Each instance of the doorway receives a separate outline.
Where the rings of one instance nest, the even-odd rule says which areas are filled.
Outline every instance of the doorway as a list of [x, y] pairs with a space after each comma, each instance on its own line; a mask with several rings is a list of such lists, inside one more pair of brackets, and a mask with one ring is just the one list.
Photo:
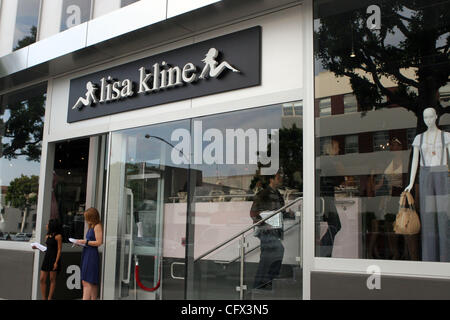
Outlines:
[[[101, 221], [104, 221], [104, 190], [106, 173], [105, 158], [107, 143], [107, 135], [65, 140], [48, 144], [48, 156], [46, 174], [49, 178], [49, 193], [46, 197], [46, 202], [44, 206], [42, 238], [46, 235], [45, 226], [49, 219], [59, 219], [63, 240], [63, 245], [61, 255], [61, 271], [57, 283], [54, 298], [63, 300], [74, 299], [81, 299], [82, 295], [81, 275], [80, 271], [82, 247], [73, 247], [68, 238], [83, 239], [87, 231], [83, 213], [89, 207], [96, 207], [101, 214]], [[99, 250], [102, 256], [102, 246]]]

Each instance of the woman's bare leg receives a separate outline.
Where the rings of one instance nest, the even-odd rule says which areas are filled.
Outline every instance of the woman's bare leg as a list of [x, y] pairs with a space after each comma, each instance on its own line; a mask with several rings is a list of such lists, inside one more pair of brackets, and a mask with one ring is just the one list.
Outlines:
[[83, 280], [82, 282], [83, 288], [83, 300], [90, 300], [91, 291], [91, 287], [89, 283]]
[[56, 282], [57, 272], [55, 271], [51, 271], [50, 274], [50, 285], [49, 289], [48, 300], [52, 300], [53, 296], [56, 286]]
[[98, 289], [98, 285], [91, 284], [91, 300], [95, 300], [97, 299]]
[[43, 300], [47, 300], [46, 290], [47, 288], [47, 276], [49, 272], [41, 271], [40, 276], [40, 286], [42, 298]]

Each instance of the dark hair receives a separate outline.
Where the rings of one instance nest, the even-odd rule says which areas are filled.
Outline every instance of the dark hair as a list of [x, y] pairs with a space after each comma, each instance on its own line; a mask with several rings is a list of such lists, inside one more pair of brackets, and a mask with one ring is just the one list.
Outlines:
[[58, 219], [50, 219], [48, 223], [48, 230], [47, 234], [52, 235], [61, 234], [61, 232], [62, 234], [61, 225]]

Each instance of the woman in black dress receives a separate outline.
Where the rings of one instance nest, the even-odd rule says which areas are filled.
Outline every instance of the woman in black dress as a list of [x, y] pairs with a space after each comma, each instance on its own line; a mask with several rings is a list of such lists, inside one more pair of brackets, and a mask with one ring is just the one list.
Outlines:
[[[62, 239], [61, 230], [60, 226], [59, 221], [55, 219], [50, 219], [47, 225], [47, 234], [45, 240], [47, 248], [45, 252], [45, 256], [41, 267], [40, 282], [40, 286], [43, 300], [51, 300], [53, 296], [55, 290], [56, 284], [56, 275], [60, 272], [61, 268], [61, 262], [60, 255], [61, 257]], [[47, 278], [50, 273], [50, 284], [48, 296], [46, 295], [47, 287]], [[34, 250], [37, 248], [33, 246]]]

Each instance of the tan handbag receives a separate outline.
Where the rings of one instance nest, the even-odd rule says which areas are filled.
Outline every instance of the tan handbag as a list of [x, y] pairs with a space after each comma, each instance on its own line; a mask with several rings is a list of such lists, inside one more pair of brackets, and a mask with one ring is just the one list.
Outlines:
[[416, 212], [414, 204], [414, 200], [412, 196], [409, 192], [402, 192], [399, 203], [399, 210], [394, 223], [394, 230], [396, 234], [411, 235], [419, 233], [421, 226], [419, 217]]

